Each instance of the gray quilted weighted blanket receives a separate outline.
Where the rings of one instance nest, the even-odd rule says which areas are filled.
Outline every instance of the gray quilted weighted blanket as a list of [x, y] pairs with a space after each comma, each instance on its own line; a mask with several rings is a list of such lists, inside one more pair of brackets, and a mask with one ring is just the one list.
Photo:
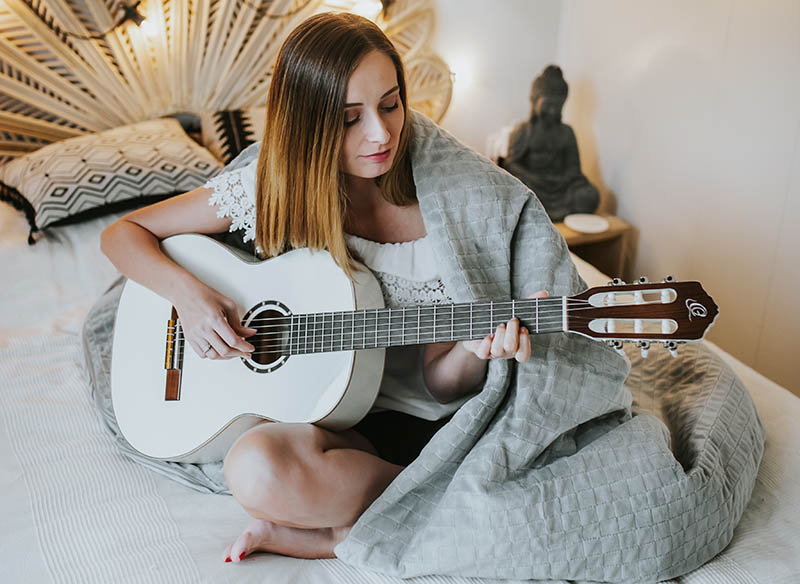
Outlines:
[[[495, 578], [648, 582], [680, 576], [708, 561], [728, 544], [753, 489], [766, 434], [746, 389], [725, 364], [701, 345], [686, 346], [677, 361], [658, 349], [643, 363], [637, 356], [625, 359], [603, 344], [573, 334], [532, 335], [532, 358], [524, 364], [503, 360], [491, 360], [484, 389], [464, 405], [354, 525], [347, 539], [336, 547], [336, 556], [353, 565], [400, 577], [441, 574]], [[412, 162], [422, 213], [448, 292], [456, 302], [524, 297], [542, 288], [554, 295], [573, 295], [585, 288], [572, 263], [564, 243], [535, 197], [517, 180], [466, 147], [420, 114], [413, 113]], [[116, 295], [113, 289], [90, 313], [83, 333], [97, 402], [110, 428], [118, 434], [108, 400], [108, 348]], [[151, 468], [198, 488], [225, 493], [219, 467], [150, 463]], [[257, 150], [252, 146], [227, 168], [232, 169], [251, 160]]]

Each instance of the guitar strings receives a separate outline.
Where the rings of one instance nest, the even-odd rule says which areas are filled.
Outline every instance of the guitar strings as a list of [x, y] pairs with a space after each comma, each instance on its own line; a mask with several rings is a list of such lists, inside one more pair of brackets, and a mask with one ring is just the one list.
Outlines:
[[[319, 334], [307, 334], [291, 336], [286, 343], [275, 338], [275, 342], [268, 342], [256, 348], [260, 349], [253, 352], [253, 356], [273, 353], [288, 348], [292, 351], [295, 346], [299, 352], [302, 346], [303, 351], [296, 354], [351, 350], [356, 350], [355, 344], [366, 343], [367, 338], [374, 339], [375, 343], [387, 342], [392, 347], [391, 340], [397, 340], [397, 331], [389, 331], [385, 334], [374, 334], [366, 327], [358, 326], [354, 334], [350, 332], [345, 336], [351, 347], [344, 346], [341, 331], [328, 332], [319, 330]], [[430, 338], [421, 335], [428, 335], [432, 329], [443, 328], [450, 331], [450, 326], [442, 325], [411, 327], [403, 329], [401, 339], [412, 340], [417, 336], [417, 342], [405, 342], [400, 344], [417, 344], [424, 342], [435, 342], [435, 334]], [[562, 318], [551, 318], [539, 323], [541, 329], [553, 326], [557, 327], [549, 330], [540, 330], [540, 333], [558, 332], [562, 330]], [[334, 349], [334, 342], [337, 338], [342, 346]], [[185, 340], [184, 336], [179, 333], [175, 341]], [[247, 338], [251, 339], [259, 334]], [[330, 349], [326, 350], [326, 343]], [[315, 350], [318, 345], [319, 351]], [[312, 350], [308, 352], [309, 346]]]
[[[290, 319], [298, 319], [303, 318], [307, 319], [305, 324], [322, 321], [327, 322], [329, 317], [333, 321], [336, 315], [351, 314], [362, 314], [366, 317], [357, 321], [362, 322], [376, 322], [380, 320], [375, 311], [382, 311], [389, 310], [399, 312], [402, 318], [406, 318], [405, 314], [410, 314], [413, 319], [415, 312], [421, 315], [415, 307], [407, 307], [404, 313], [403, 308], [381, 308], [356, 311], [290, 314], [273, 317], [256, 318], [251, 320], [248, 324], [278, 321], [276, 325], [259, 325], [255, 328], [262, 330], [270, 328], [285, 328], [284, 323]], [[633, 306], [644, 306], [651, 304], [666, 306], [666, 304], [658, 302], [648, 302], [644, 303], [627, 303], [604, 306], [567, 307], [567, 313], [573, 313], [586, 310], [624, 307]], [[459, 322], [459, 318], [468, 322], [471, 316], [473, 320], [478, 320], [488, 315], [492, 315], [490, 311], [473, 311], [471, 315], [462, 313], [456, 314], [451, 309], [451, 314], [455, 315], [454, 322]], [[564, 313], [560, 300], [557, 307], [552, 307], [539, 308], [538, 312], [539, 317]], [[534, 307], [521, 308], [513, 313], [523, 315], [526, 311], [533, 311], [533, 318], [538, 313]], [[433, 317], [431, 307], [425, 307], [421, 309], [426, 311], [425, 318]], [[508, 306], [494, 311], [499, 313], [504, 310], [508, 310]], [[447, 308], [442, 308], [442, 313], [446, 313]], [[389, 315], [384, 316], [388, 322]], [[438, 326], [450, 326], [443, 324]]]
[[[254, 326], [259, 332], [246, 338], [252, 338], [265, 335], [272, 335], [278, 332], [301, 328], [314, 331], [338, 325], [338, 329], [363, 329], [387, 326], [392, 330], [412, 330], [432, 328], [445, 330], [470, 324], [475, 328], [489, 326], [493, 329], [497, 328], [491, 323], [487, 324], [480, 316], [471, 318], [467, 315], [458, 315], [450, 321], [437, 323], [423, 322], [421, 316], [415, 319], [420, 323], [416, 326], [406, 326], [405, 321], [408, 317], [400, 316], [401, 322], [391, 322], [389, 317], [380, 318], [374, 313], [363, 313], [366, 317], [362, 319], [353, 318], [347, 322], [343, 319], [337, 323], [333, 318], [307, 318], [301, 320], [302, 315], [292, 315], [274, 318], [268, 320], [279, 320], [278, 324]], [[541, 324], [544, 320], [549, 319], [553, 322], [563, 322], [563, 311], [535, 312], [520, 311], [514, 314], [520, 320], [528, 320], [530, 324], [521, 326], [535, 327], [537, 321]], [[590, 317], [573, 316], [570, 320], [595, 320]], [[176, 327], [167, 327], [171, 332]], [[311, 332], [307, 334], [317, 334]]]

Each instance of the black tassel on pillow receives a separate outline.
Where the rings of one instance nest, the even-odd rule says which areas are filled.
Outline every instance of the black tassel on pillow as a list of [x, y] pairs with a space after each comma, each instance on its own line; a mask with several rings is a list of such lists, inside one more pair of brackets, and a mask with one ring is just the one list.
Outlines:
[[30, 227], [29, 235], [27, 240], [29, 245], [35, 244], [34, 233], [40, 232], [35, 221], [36, 211], [26, 198], [14, 188], [0, 181], [0, 200], [7, 202], [17, 209], [24, 212]]

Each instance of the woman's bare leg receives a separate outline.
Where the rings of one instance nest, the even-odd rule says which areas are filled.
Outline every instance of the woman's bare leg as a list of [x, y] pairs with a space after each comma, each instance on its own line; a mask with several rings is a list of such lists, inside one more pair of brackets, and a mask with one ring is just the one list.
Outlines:
[[266, 423], [249, 430], [235, 443], [225, 460], [225, 475], [234, 497], [256, 521], [225, 551], [233, 562], [257, 549], [298, 557], [333, 557], [333, 547], [345, 538], [354, 522], [404, 468], [381, 459], [367, 440], [355, 431], [333, 432], [307, 424], [276, 424]]

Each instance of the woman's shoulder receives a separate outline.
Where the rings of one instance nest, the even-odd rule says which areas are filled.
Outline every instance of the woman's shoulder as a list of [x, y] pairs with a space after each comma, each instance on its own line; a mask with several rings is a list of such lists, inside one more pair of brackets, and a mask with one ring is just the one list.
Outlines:
[[256, 216], [255, 209], [256, 199], [255, 192], [257, 159], [248, 164], [232, 170], [224, 170], [205, 183], [204, 187], [211, 191], [208, 204], [217, 208], [217, 217], [230, 217], [232, 221], [229, 231], [244, 230], [244, 242], [255, 239], [255, 226]]

